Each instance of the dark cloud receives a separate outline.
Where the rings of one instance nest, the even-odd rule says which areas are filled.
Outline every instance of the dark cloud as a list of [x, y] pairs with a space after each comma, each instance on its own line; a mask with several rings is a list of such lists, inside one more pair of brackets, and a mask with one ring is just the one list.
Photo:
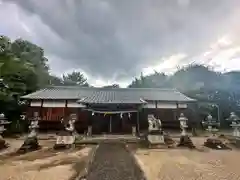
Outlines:
[[[35, 25], [40, 28], [34, 28], [35, 35], [41, 37], [37, 39], [45, 49], [47, 53], [55, 57], [50, 66], [54, 69], [58, 68], [61, 72], [71, 68], [79, 68], [90, 74], [94, 77], [100, 77], [105, 79], [126, 80], [139, 73], [143, 67], [162, 62], [160, 58], [170, 56], [176, 54], [183, 53], [190, 57], [192, 57], [207, 50], [210, 44], [229, 31], [232, 25], [238, 22], [230, 20], [234, 17], [240, 5], [240, 1], [236, 0], [130, 0], [70, 0], [66, 1], [52, 0], [48, 1], [30, 0], [5, 0], [4, 3], [14, 3], [30, 17], [40, 18], [41, 23], [46, 27], [41, 28], [39, 23]], [[56, 63], [58, 58], [60, 63]]]

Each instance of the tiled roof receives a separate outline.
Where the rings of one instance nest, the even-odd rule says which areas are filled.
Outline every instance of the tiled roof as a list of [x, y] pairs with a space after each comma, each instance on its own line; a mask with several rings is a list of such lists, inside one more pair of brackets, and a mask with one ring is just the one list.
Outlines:
[[116, 91], [112, 89], [100, 89], [94, 92], [89, 96], [84, 97], [77, 102], [84, 103], [90, 103], [99, 104], [103, 103], [114, 104], [123, 104], [121, 103], [128, 104], [141, 104], [148, 103], [141, 98], [142, 97], [137, 96], [131, 92], [132, 93], [121, 91]]
[[52, 87], [49, 87], [35, 92], [21, 97], [24, 99], [66, 99], [79, 100], [86, 103], [100, 103], [104, 102], [111, 103], [120, 103], [124, 101], [126, 103], [134, 102], [135, 103], [144, 103], [143, 99], [144, 100], [148, 101], [154, 100], [161, 101], [184, 102], [190, 102], [195, 100], [188, 97], [178, 91], [174, 89], [170, 89], [148, 88], [91, 88], [87, 87], [67, 86], [56, 86]]

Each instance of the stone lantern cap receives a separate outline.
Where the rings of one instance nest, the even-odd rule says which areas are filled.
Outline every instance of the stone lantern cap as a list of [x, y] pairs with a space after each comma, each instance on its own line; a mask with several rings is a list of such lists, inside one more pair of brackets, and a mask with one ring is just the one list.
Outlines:
[[231, 112], [230, 114], [230, 118], [229, 116], [228, 120], [233, 121], [240, 121], [240, 118], [234, 113], [236, 112]]
[[10, 122], [6, 120], [5, 116], [2, 112], [2, 114], [0, 114], [0, 125], [3, 125], [11, 123]]
[[183, 113], [181, 113], [179, 119], [179, 121], [187, 121], [189, 120], [185, 117]]
[[233, 122], [229, 125], [232, 127], [240, 127], [240, 119], [233, 111], [232, 113], [231, 111], [230, 116], [227, 120]]
[[5, 116], [2, 112], [0, 115], [0, 120], [6, 120]]
[[209, 126], [216, 126], [216, 127], [220, 126], [220, 124], [215, 118], [214, 119], [210, 113], [207, 117], [205, 124], [207, 124]]

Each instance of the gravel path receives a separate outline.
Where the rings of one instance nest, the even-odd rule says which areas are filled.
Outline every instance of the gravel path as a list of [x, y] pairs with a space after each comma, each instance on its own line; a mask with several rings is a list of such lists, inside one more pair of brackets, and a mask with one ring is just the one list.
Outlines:
[[142, 172], [140, 168], [138, 167], [134, 158], [127, 150], [124, 144], [120, 143], [101, 143], [98, 148], [92, 163], [90, 166], [89, 171], [87, 178], [87, 180], [145, 180]]

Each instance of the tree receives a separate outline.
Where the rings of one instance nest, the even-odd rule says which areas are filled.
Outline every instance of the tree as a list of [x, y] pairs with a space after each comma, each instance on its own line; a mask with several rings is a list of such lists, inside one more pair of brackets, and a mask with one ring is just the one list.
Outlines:
[[19, 120], [22, 109], [21, 104], [19, 104], [19, 97], [32, 92], [43, 86], [47, 85], [49, 76], [47, 62], [47, 60], [44, 56], [43, 49], [27, 41], [25, 41], [20, 39], [13, 42], [6, 36], [0, 36], [0, 81], [1, 79], [0, 88], [0, 113], [4, 112], [11, 122], [14, 128], [16, 121]]
[[28, 41], [20, 39], [16, 39], [12, 44], [12, 52], [16, 58], [20, 59], [20, 61], [26, 63], [30, 63], [34, 68], [35, 72], [37, 76], [37, 85], [38, 87], [42, 87], [48, 84], [49, 82], [49, 67], [47, 64], [48, 60], [44, 55], [44, 50], [40, 47]]
[[206, 114], [206, 111], [210, 112], [215, 116], [217, 116], [217, 108], [212, 107], [212, 104], [217, 104], [220, 108], [220, 114], [222, 122], [229, 114], [232, 111], [236, 112], [240, 114], [240, 76], [240, 72], [235, 71], [224, 73], [215, 72], [212, 68], [205, 66], [197, 64], [191, 64], [189, 65], [178, 69], [174, 74], [169, 76], [156, 72], [147, 76], [142, 76], [133, 80], [129, 86], [130, 87], [144, 88], [148, 87], [155, 88], [175, 88], [186, 95], [195, 99], [200, 103], [204, 102], [204, 105], [199, 106], [199, 114]]
[[85, 86], [89, 86], [87, 82], [87, 80], [81, 72], [74, 71], [71, 73], [69, 73], [65, 75], [63, 75], [63, 84], [66, 85], [74, 85]]
[[113, 84], [111, 85], [103, 86], [103, 88], [120, 88], [119, 84]]
[[64, 84], [63, 80], [59, 77], [53, 75], [49, 77], [49, 84], [52, 85], [56, 86], [60, 86], [64, 85]]

